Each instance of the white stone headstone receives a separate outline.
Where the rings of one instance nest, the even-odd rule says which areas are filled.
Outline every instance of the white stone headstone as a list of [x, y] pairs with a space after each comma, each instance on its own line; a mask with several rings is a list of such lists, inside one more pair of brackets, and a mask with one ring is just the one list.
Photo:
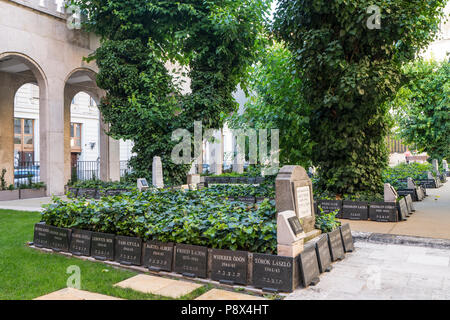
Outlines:
[[434, 159], [432, 162], [434, 170], [438, 175], [440, 174], [439, 171], [439, 164], [437, 159]]
[[144, 191], [148, 189], [149, 189], [149, 185], [146, 179], [142, 178], [141, 178], [137, 180], [137, 187], [139, 191]]
[[443, 160], [442, 163], [443, 161], [443, 167], [446, 172], [450, 171], [449, 170], [448, 164], [447, 160]]
[[407, 188], [410, 189], [415, 189], [416, 187], [416, 186], [412, 178], [410, 177], [408, 178], [407, 179]]
[[427, 172], [427, 179], [434, 180], [434, 177], [432, 173], [428, 171]]
[[388, 183], [384, 184], [384, 201], [387, 202], [396, 202], [398, 197], [398, 193], [396, 191], [393, 186]]
[[161, 158], [159, 157], [155, 157], [153, 158], [152, 171], [152, 184], [157, 188], [164, 188], [163, 176], [163, 172]]

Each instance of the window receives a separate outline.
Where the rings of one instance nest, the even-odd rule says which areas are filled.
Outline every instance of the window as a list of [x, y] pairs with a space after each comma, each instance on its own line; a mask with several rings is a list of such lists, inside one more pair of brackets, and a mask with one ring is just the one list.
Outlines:
[[74, 153], [80, 153], [82, 152], [81, 147], [81, 134], [82, 124], [78, 123], [71, 123], [71, 132], [70, 130], [71, 136], [71, 152]]
[[14, 145], [15, 155], [16, 161], [23, 163], [24, 162], [34, 162], [34, 120], [28, 119], [14, 118]]

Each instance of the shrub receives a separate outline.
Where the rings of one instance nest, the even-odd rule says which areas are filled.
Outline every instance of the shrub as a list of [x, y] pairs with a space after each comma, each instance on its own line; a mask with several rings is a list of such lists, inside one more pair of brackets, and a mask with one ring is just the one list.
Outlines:
[[338, 210], [325, 214], [322, 208], [319, 205], [320, 214], [316, 216], [315, 228], [319, 229], [320, 230], [324, 233], [332, 232], [334, 230], [341, 226], [341, 222], [340, 221], [336, 219], [337, 213], [338, 215]]

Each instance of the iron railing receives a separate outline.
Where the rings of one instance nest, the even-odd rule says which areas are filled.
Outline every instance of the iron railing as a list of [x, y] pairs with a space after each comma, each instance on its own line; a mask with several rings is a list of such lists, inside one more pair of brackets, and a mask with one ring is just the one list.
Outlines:
[[81, 181], [91, 180], [95, 180], [100, 178], [100, 161], [76, 161], [78, 162], [72, 164], [71, 177], [72, 182]]
[[35, 161], [31, 162], [20, 162], [14, 165], [14, 183], [15, 187], [18, 187], [40, 182], [40, 163]]
[[129, 161], [120, 161], [120, 177], [123, 177], [132, 172], [132, 168], [129, 165]]

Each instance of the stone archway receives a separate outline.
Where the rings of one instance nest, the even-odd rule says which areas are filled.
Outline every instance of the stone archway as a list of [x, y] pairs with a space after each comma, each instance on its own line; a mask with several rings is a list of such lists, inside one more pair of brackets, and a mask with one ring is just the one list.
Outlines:
[[[6, 169], [6, 173], [5, 178], [7, 185], [14, 184], [14, 143], [13, 139], [14, 135], [14, 101], [17, 90], [23, 85], [27, 83], [33, 83], [39, 86], [39, 98], [40, 112], [47, 109], [47, 79], [41, 67], [31, 58], [23, 54], [15, 52], [0, 53], [0, 117], [1, 121], [0, 130], [0, 170]], [[44, 129], [44, 124], [40, 122], [39, 130], [41, 134]], [[41, 172], [41, 180], [46, 182], [45, 177]], [[41, 141], [44, 137], [40, 134]]]

